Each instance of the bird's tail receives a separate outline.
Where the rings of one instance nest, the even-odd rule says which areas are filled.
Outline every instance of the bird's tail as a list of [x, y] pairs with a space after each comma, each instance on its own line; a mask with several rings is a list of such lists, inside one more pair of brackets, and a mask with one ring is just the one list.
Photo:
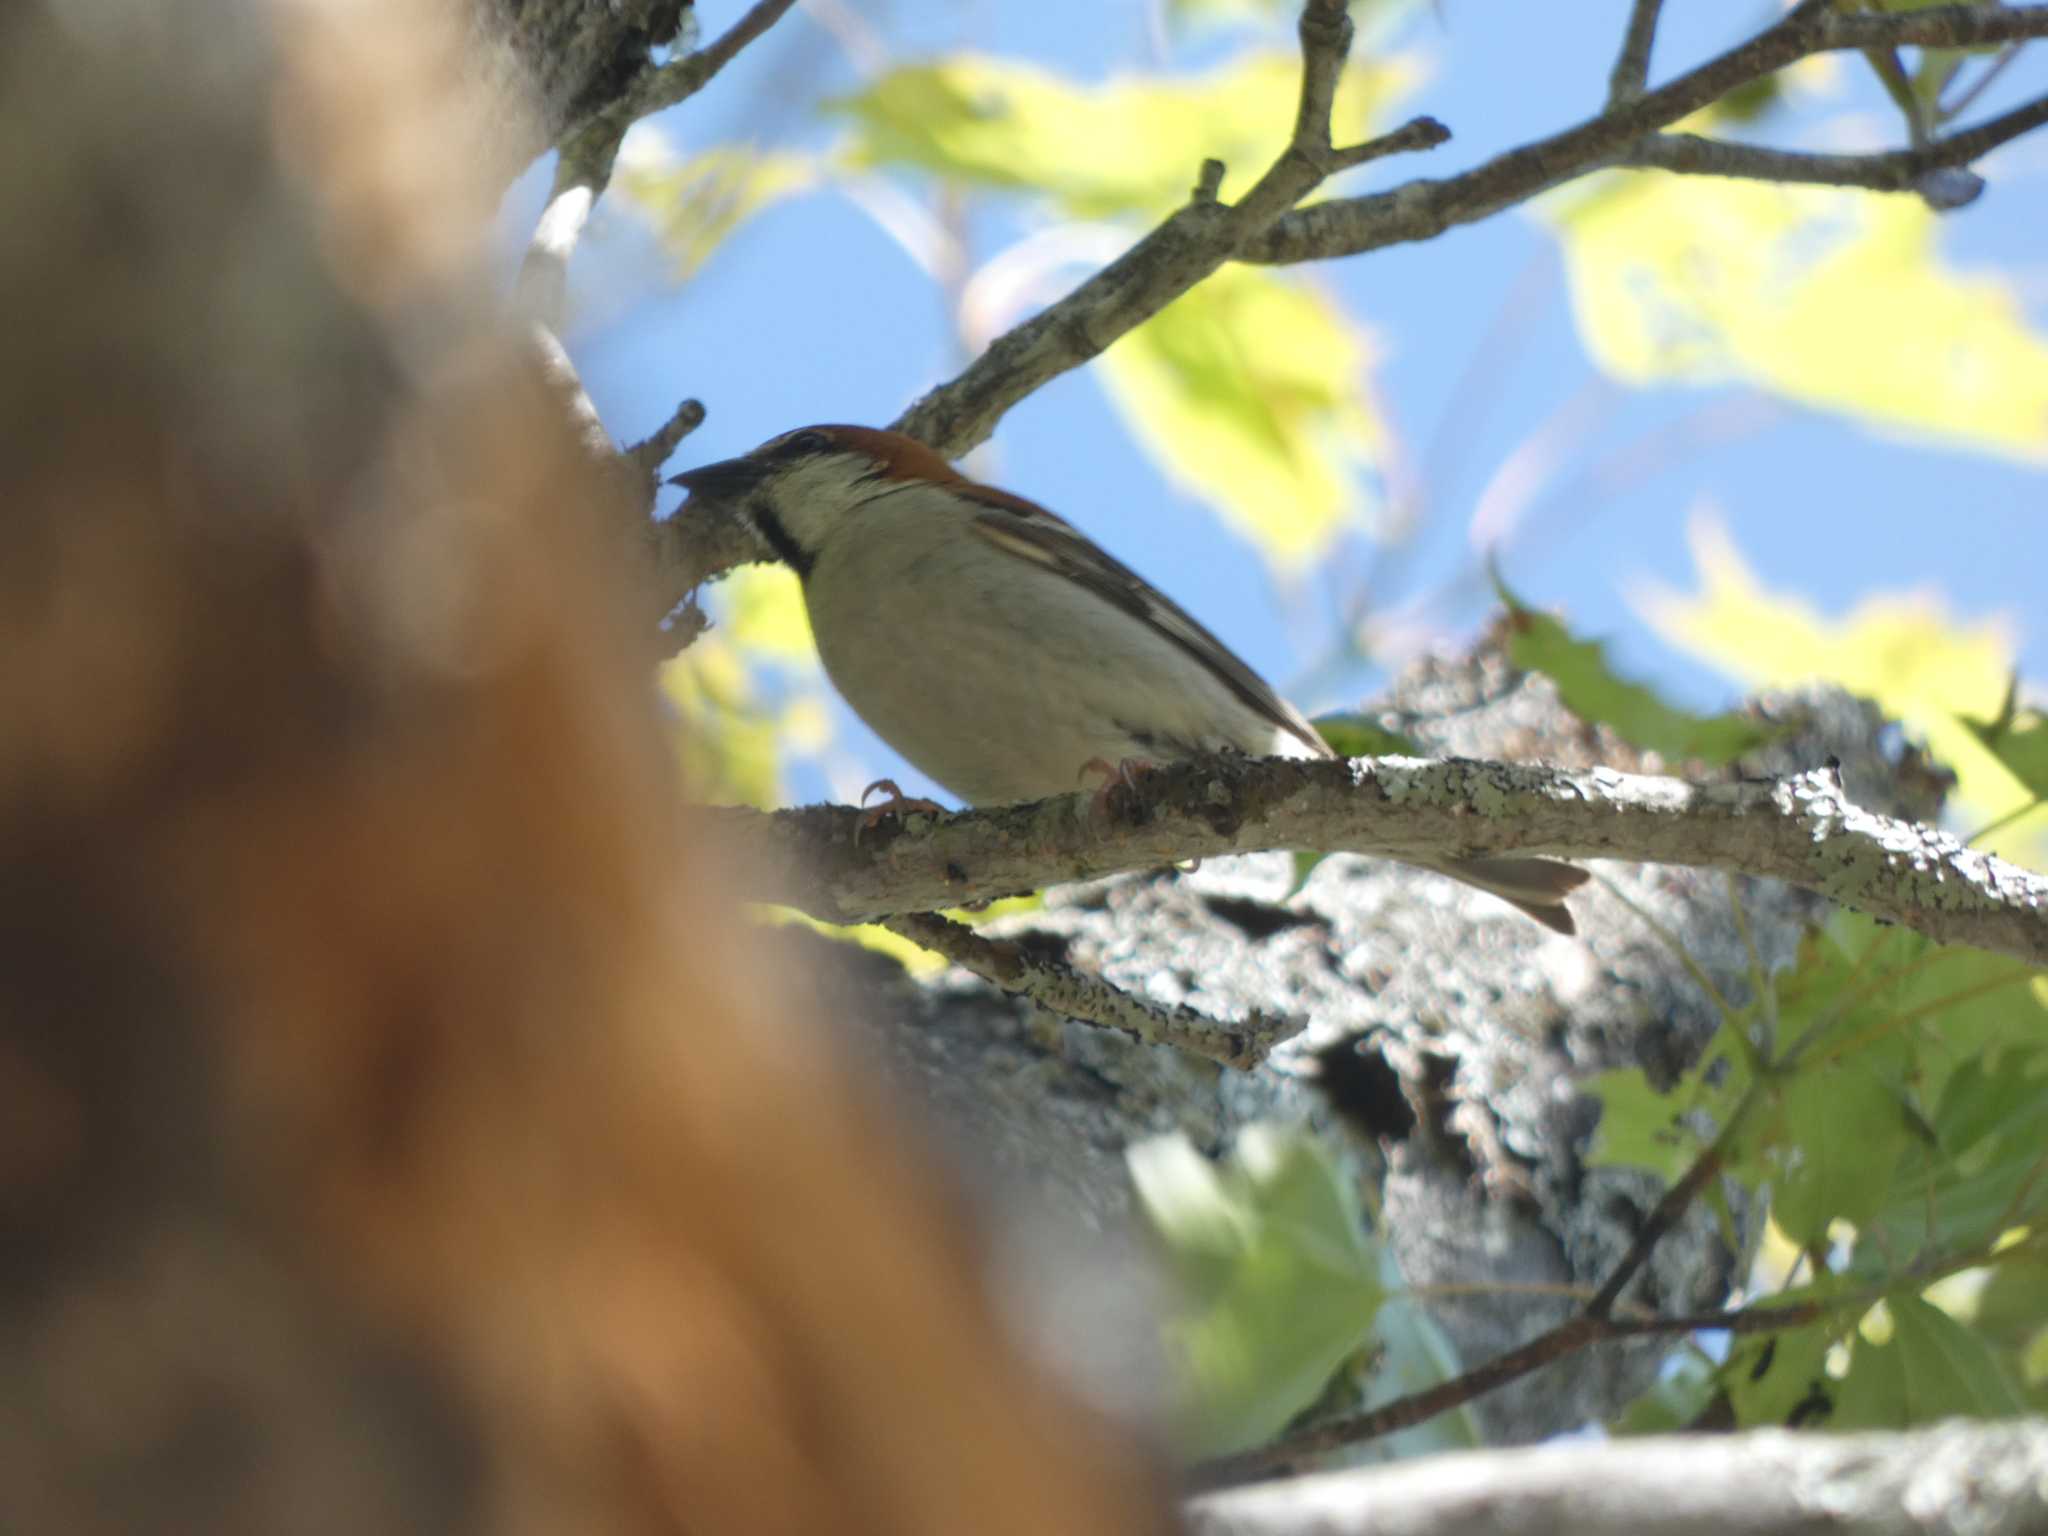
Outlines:
[[1587, 870], [1546, 858], [1459, 858], [1425, 866], [1501, 898], [1552, 931], [1569, 936], [1577, 932], [1573, 918], [1563, 899], [1590, 879]]

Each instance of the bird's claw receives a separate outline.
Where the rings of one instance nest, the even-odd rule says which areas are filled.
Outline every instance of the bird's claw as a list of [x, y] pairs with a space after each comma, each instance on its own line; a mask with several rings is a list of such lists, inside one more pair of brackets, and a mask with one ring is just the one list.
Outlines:
[[1118, 788], [1135, 791], [1140, 778], [1158, 772], [1158, 765], [1150, 760], [1126, 756], [1113, 764], [1101, 757], [1094, 757], [1083, 763], [1076, 777], [1082, 780], [1093, 774], [1102, 776], [1103, 781], [1093, 796], [1092, 808], [1096, 817], [1106, 819], [1110, 813], [1110, 799]]
[[865, 806], [870, 797], [880, 791], [888, 797], [881, 803], [865, 810], [856, 826], [854, 840], [857, 846], [864, 834], [892, 815], [899, 817], [913, 813], [944, 814], [946, 808], [927, 798], [906, 796], [892, 779], [883, 778], [866, 785], [860, 796], [860, 803]]

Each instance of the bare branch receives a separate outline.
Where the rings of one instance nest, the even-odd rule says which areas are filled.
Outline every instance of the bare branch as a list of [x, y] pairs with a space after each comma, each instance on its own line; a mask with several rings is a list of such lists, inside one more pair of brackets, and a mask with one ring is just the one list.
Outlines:
[[1448, 132], [1425, 118], [1370, 144], [1339, 152], [1331, 142], [1330, 111], [1353, 35], [1346, 0], [1306, 0], [1299, 23], [1304, 70], [1291, 143], [1236, 205], [1217, 202], [1207, 169], [1191, 200], [1124, 254], [1063, 299], [995, 341], [962, 375], [926, 394], [894, 423], [896, 429], [919, 438], [949, 457], [958, 457], [987, 438], [1009, 408], [1058, 375], [1084, 363], [1207, 277], [1334, 173], [1379, 155], [1441, 143]]
[[1890, 192], [1926, 191], [1929, 178], [1938, 172], [1961, 169], [1998, 146], [2048, 124], [2048, 96], [2043, 96], [1975, 127], [1936, 139], [1922, 147], [1875, 154], [1814, 154], [1731, 143], [1691, 134], [1659, 134], [1643, 139], [1619, 162], [1632, 167], [1653, 168], [1688, 174], [1723, 176], [1791, 183], [1832, 185]]
[[1612, 107], [1631, 100], [1641, 94], [1646, 84], [1648, 69], [1663, 0], [1634, 0], [1621, 49], [1610, 75], [1608, 105]]
[[1025, 997], [1064, 1017], [1122, 1032], [1144, 1044], [1169, 1046], [1243, 1072], [1257, 1067], [1277, 1044], [1299, 1029], [1256, 1017], [1240, 1025], [1227, 1024], [1183, 1007], [1163, 1008], [1149, 1004], [1104, 980], [1055, 961], [1033, 956], [1016, 944], [989, 939], [972, 928], [933, 912], [885, 917], [882, 926], [946, 958], [1010, 994]]
[[[1297, 206], [1327, 175], [1371, 157], [1364, 147], [1336, 151], [1327, 140], [1327, 99], [1350, 29], [1335, 25], [1335, 0], [1309, 0], [1302, 13], [1303, 89], [1293, 142], [1235, 209], [1198, 197], [1062, 300], [1005, 334], [957, 378], [931, 391], [894, 424], [954, 458], [985, 439], [1006, 411], [1055, 376], [1088, 361], [1230, 259], [1280, 264], [1347, 255], [1436, 236], [1454, 225], [1476, 221], [1587, 172], [1620, 162], [1639, 141], [1758, 78], [1815, 53], [1906, 46], [1969, 46], [2048, 36], [2048, 4], [1943, 6], [1905, 13], [1842, 14], [1816, 3], [1800, 4], [1760, 34], [1652, 91], [1631, 92], [1597, 117], [1451, 178], [1417, 180], [1383, 194]], [[1945, 207], [1968, 199], [1957, 186], [1925, 178], [1954, 164], [1969, 142], [1959, 135], [1922, 151], [1935, 157], [1911, 186]], [[1658, 6], [1638, 3], [1616, 76], [1635, 71], [1634, 46], [1640, 40], [1646, 62]], [[1426, 147], [1448, 135], [1439, 125], [1420, 120], [1380, 142], [1382, 150]]]
[[1419, 860], [1525, 853], [1719, 868], [1787, 882], [1942, 941], [1967, 944], [2048, 965], [2048, 878], [1968, 848], [1946, 833], [1866, 812], [1846, 801], [1835, 774], [1822, 770], [1783, 780], [1700, 784], [1606, 770], [1391, 758], [1315, 762], [1221, 758], [1166, 767], [1133, 788], [1129, 817], [1105, 828], [1081, 795], [918, 820], [853, 843], [858, 813], [839, 806], [766, 814], [743, 811], [707, 812], [707, 833], [723, 833], [739, 854], [734, 866], [748, 898], [786, 902], [832, 922], [861, 922], [1206, 856], [1280, 848], [1304, 848]]
[[1325, 1421], [1238, 1454], [1212, 1459], [1197, 1470], [1204, 1486], [1219, 1486], [1307, 1462], [1336, 1450], [1359, 1445], [1420, 1425], [1444, 1412], [1465, 1405], [1569, 1355], [1601, 1342], [1647, 1336], [1671, 1337], [1706, 1330], [1762, 1335], [1807, 1326], [1832, 1312], [1845, 1313], [1869, 1306], [1872, 1297], [1855, 1296], [1777, 1306], [1768, 1303], [1715, 1314], [1621, 1319], [1589, 1313], [1574, 1318], [1458, 1376], [1359, 1413]]
[[1616, 162], [1640, 139], [1801, 58], [1826, 52], [1902, 46], [1973, 46], [2048, 36], [2048, 4], [1944, 6], [1909, 12], [1845, 14], [1823, 6], [1801, 5], [1760, 34], [1664, 84], [1556, 135], [1522, 146], [1456, 177], [1418, 180], [1370, 197], [1331, 200], [1287, 213], [1240, 252], [1240, 259], [1278, 264], [1338, 257], [1432, 237], [1455, 225], [1477, 221], [1581, 174]]
[[701, 402], [693, 398], [681, 401], [668, 421], [651, 436], [625, 450], [625, 455], [645, 474], [651, 478], [666, 461], [680, 443], [703, 423], [707, 412]]
[[1495, 1536], [1515, 1532], [1569, 1531], [1578, 1536], [1639, 1536], [1645, 1532], [1749, 1532], [1756, 1536], [1806, 1536], [1823, 1529], [1841, 1536], [1930, 1536], [1969, 1529], [1988, 1520], [2011, 1532], [2038, 1529], [2048, 1522], [2048, 1422], [2037, 1419], [2003, 1423], [1955, 1422], [1906, 1434], [1819, 1436], [1772, 1430], [1735, 1435], [1567, 1441], [1536, 1447], [1445, 1456], [1239, 1488], [1195, 1498], [1183, 1510], [1189, 1536], [1383, 1536], [1427, 1531], [1436, 1536]]

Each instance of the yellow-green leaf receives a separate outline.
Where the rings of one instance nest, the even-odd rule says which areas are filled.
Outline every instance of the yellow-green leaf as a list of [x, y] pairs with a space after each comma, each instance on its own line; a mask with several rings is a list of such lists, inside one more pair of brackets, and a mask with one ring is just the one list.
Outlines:
[[1882, 428], [2029, 459], [2048, 459], [2048, 341], [2034, 331], [2009, 284], [1997, 276], [1952, 271], [1938, 258], [1935, 214], [1917, 199], [1841, 190], [1658, 175], [1616, 175], [1546, 204], [1563, 244], [1580, 331], [1599, 365], [1628, 383], [1739, 381]]
[[659, 685], [678, 717], [675, 741], [687, 793], [694, 799], [715, 803], [742, 803], [765, 809], [777, 802], [780, 792], [778, 730], [766, 713], [742, 653], [714, 629], [661, 669]]
[[2025, 802], [2028, 793], [1998, 759], [1957, 717], [1994, 718], [2002, 705], [2013, 664], [2014, 644], [2009, 625], [1994, 617], [1966, 623], [1950, 617], [1939, 600], [1922, 592], [1867, 596], [1842, 619], [1827, 619], [1796, 594], [1767, 590], [1747, 565], [1720, 520], [1703, 515], [1695, 519], [1688, 533], [1701, 584], [1693, 596], [1654, 587], [1636, 598], [1640, 611], [1665, 638], [1755, 687], [1780, 689], [1823, 678], [1874, 701], [1925, 739], [1934, 753], [1958, 773], [1958, 794], [1973, 816], [1996, 817]]
[[1211, 503], [1276, 565], [1295, 568], [1317, 554], [1360, 506], [1355, 474], [1377, 446], [1376, 424], [1364, 404], [1360, 384], [1373, 359], [1366, 336], [1339, 308], [1297, 278], [1245, 267], [1226, 267], [1112, 347], [1099, 364], [1105, 388], [1138, 439], [1172, 482]]
[[1576, 639], [1557, 618], [1525, 606], [1494, 571], [1494, 589], [1511, 614], [1509, 658], [1517, 667], [1545, 674], [1556, 684], [1563, 704], [1583, 720], [1608, 726], [1625, 740], [1672, 760], [1696, 759], [1714, 765], [1727, 763], [1767, 741], [1772, 731], [1756, 721], [1732, 714], [1702, 716], [1673, 707], [1645, 686], [1620, 678], [1610, 667], [1600, 642]]
[[[1239, 192], [1263, 171], [1291, 132], [1300, 81], [1299, 54], [1263, 49], [1245, 54], [1208, 73], [1190, 76], [1116, 75], [1096, 85], [1083, 85], [1017, 60], [967, 55], [892, 70], [860, 94], [834, 104], [855, 123], [848, 154], [855, 165], [910, 165], [980, 185], [1050, 193], [1071, 213], [1088, 218], [1127, 212], [1155, 215], [1185, 201], [1204, 158], [1223, 159]], [[1414, 80], [1414, 67], [1399, 59], [1353, 60], [1340, 85], [1332, 126], [1339, 142], [1369, 136], [1374, 121]]]
[[2006, 704], [1995, 720], [1962, 719], [1961, 723], [2037, 798], [2048, 798], [2048, 715], [2037, 709], [2017, 707], [2018, 684], [2016, 678], [2009, 687]]
[[1380, 1252], [1363, 1227], [1355, 1185], [1315, 1140], [1291, 1128], [1255, 1124], [1240, 1131], [1235, 1157], [1223, 1166], [1212, 1165], [1180, 1135], [1139, 1144], [1126, 1154], [1138, 1199], [1181, 1285], [1186, 1309], [1165, 1325], [1167, 1344], [1181, 1374], [1180, 1426], [1184, 1451], [1195, 1458], [1229, 1452], [1267, 1440], [1322, 1392], [1335, 1371], [1368, 1341], [1382, 1298]]
[[757, 564], [733, 570], [715, 589], [719, 629], [744, 651], [787, 665], [816, 668], [817, 660], [800, 583], [794, 572], [782, 564]]
[[676, 263], [679, 276], [687, 279], [741, 223], [777, 201], [812, 187], [818, 179], [817, 167], [805, 156], [740, 144], [715, 146], [679, 162], [663, 151], [646, 151], [623, 161], [612, 184], [646, 215]]
[[1985, 1338], [1915, 1295], [1892, 1296], [1877, 1315], [1866, 1319], [1854, 1341], [1849, 1372], [1840, 1385], [1837, 1410], [1829, 1426], [1833, 1430], [1902, 1429], [1948, 1417], [1999, 1418], [2025, 1413], [2026, 1403], [2004, 1362]]

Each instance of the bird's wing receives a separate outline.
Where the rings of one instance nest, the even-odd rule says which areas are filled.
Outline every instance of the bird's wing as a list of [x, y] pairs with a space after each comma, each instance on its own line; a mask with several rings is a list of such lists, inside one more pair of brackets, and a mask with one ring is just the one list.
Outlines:
[[1026, 499], [994, 488], [971, 483], [953, 488], [960, 495], [987, 508], [972, 520], [972, 530], [1006, 554], [1054, 571], [1131, 616], [1158, 628], [1248, 707], [1294, 737], [1318, 756], [1334, 755], [1313, 726], [1211, 632], [1161, 592], [1056, 515]]

